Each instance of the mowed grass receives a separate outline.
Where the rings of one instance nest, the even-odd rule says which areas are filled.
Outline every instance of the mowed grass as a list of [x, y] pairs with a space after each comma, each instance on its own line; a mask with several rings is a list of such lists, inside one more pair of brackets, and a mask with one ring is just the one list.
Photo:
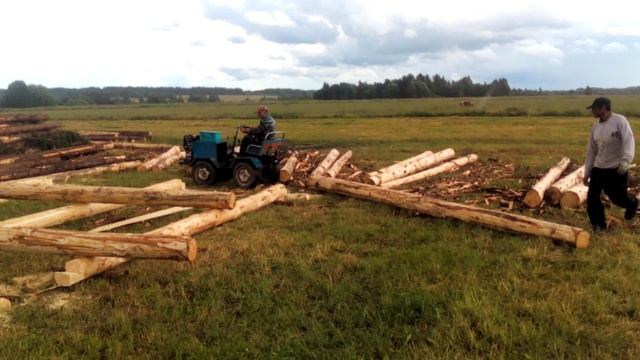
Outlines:
[[[273, 205], [197, 236], [201, 251], [195, 265], [163, 261], [138, 261], [82, 283], [64, 293], [74, 298], [65, 308], [51, 309], [45, 299], [12, 309], [10, 322], [0, 324], [0, 358], [310, 358], [637, 358], [640, 353], [640, 253], [637, 229], [620, 227], [592, 238], [591, 248], [579, 251], [543, 238], [494, 231], [470, 224], [421, 216], [400, 209], [327, 194], [321, 199], [284, 205]], [[490, 158], [516, 162], [518, 175], [539, 174], [565, 155], [581, 163], [592, 118], [582, 117], [451, 117], [417, 118], [277, 119], [293, 145], [354, 150], [354, 162], [363, 168], [374, 169], [425, 150], [452, 147], [460, 154], [476, 152], [483, 162]], [[216, 120], [66, 120], [61, 123], [68, 129], [125, 129], [153, 131], [156, 142], [180, 143], [182, 135], [206, 129], [222, 131], [225, 136], [245, 120], [232, 118]], [[1, 252], [2, 279], [61, 268], [68, 257]], [[176, 177], [188, 179], [177, 165], [167, 172], [111, 174], [78, 182], [93, 184], [140, 186]], [[8, 218], [60, 205], [27, 201], [0, 204], [0, 218]], [[584, 227], [588, 225], [585, 212], [548, 209], [543, 218]], [[102, 219], [128, 216], [146, 210], [139, 207], [68, 224], [62, 228], [89, 229]], [[177, 216], [121, 230], [141, 233], [181, 217]], [[631, 119], [638, 135], [640, 122]], [[621, 209], [607, 210], [619, 216]], [[223, 183], [213, 189], [228, 188]]]

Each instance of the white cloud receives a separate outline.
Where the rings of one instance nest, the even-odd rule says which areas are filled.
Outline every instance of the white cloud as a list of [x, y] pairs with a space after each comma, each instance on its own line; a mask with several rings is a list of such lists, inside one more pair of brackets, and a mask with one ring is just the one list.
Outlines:
[[617, 42], [607, 43], [603, 48], [603, 51], [607, 53], [614, 53], [623, 52], [627, 50], [627, 46]]
[[254, 23], [269, 26], [293, 27], [297, 24], [282, 11], [250, 11], [245, 14], [245, 16], [248, 20]]
[[562, 58], [564, 54], [561, 50], [554, 46], [546, 42], [539, 42], [535, 40], [530, 39], [526, 40], [520, 41], [514, 44], [516, 51], [520, 52], [524, 54], [539, 57], [544, 57], [556, 59]]

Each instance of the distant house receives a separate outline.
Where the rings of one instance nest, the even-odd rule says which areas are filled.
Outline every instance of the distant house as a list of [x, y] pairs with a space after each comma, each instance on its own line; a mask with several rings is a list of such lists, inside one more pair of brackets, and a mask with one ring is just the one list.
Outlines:
[[182, 94], [178, 94], [180, 95], [176, 95], [176, 98], [177, 102], [182, 103], [188, 103], [191, 96], [190, 95]]

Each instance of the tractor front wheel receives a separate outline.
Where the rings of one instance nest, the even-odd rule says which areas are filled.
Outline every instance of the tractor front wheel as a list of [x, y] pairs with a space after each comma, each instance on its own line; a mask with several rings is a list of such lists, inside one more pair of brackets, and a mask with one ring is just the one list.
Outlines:
[[210, 163], [202, 161], [198, 161], [193, 167], [192, 171], [192, 175], [194, 182], [198, 185], [211, 185], [215, 182], [215, 178], [216, 174], [214, 166]]
[[234, 168], [233, 173], [234, 180], [239, 187], [245, 189], [251, 188], [255, 186], [257, 181], [256, 172], [250, 164], [242, 162], [236, 164]]

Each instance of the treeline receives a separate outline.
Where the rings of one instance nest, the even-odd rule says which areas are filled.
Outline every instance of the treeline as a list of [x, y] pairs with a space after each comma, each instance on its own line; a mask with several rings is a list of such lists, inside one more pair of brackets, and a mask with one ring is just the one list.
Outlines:
[[358, 82], [358, 84], [343, 83], [330, 85], [325, 82], [322, 88], [314, 93], [314, 98], [324, 100], [357, 99], [402, 98], [447, 97], [510, 96], [510, 87], [507, 80], [503, 78], [494, 80], [490, 83], [474, 83], [468, 76], [455, 81], [451, 81], [437, 74], [432, 77], [428, 75], [419, 74], [415, 76], [410, 74], [398, 79], [388, 80], [371, 84], [364, 82]]

